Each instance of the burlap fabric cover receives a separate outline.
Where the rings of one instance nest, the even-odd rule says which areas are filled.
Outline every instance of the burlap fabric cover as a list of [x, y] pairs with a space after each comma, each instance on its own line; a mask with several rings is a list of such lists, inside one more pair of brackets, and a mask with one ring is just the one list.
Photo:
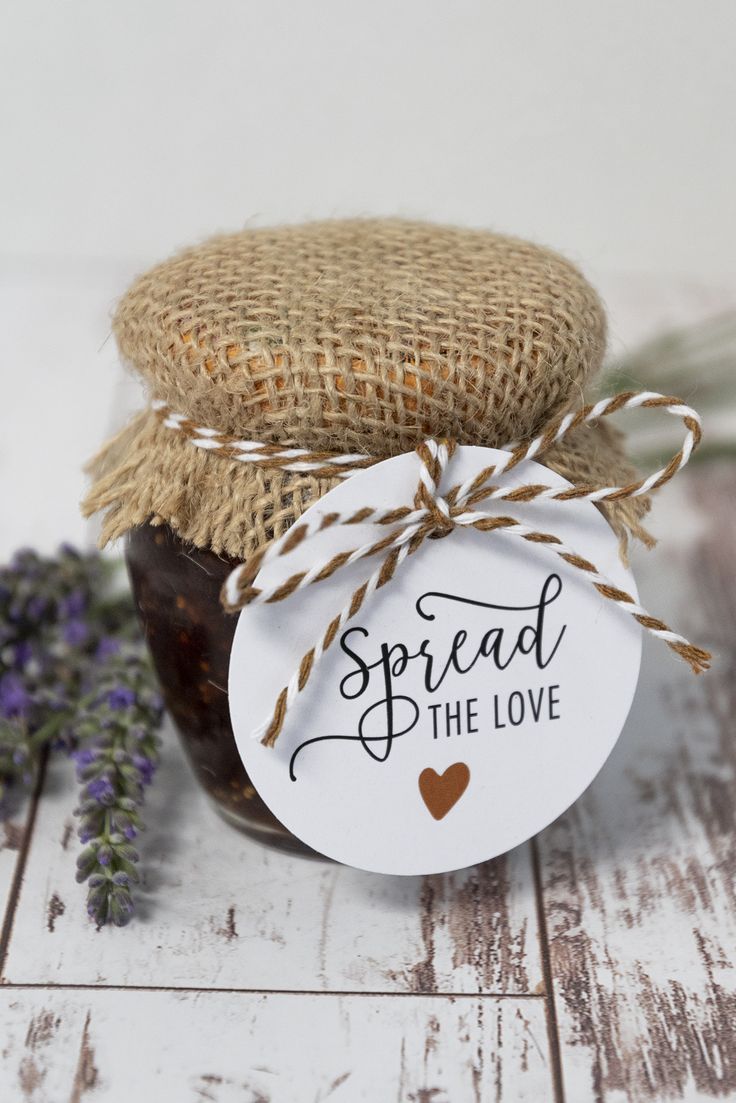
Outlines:
[[[551, 252], [525, 242], [489, 233], [401, 221], [329, 221], [220, 236], [178, 255], [139, 278], [122, 299], [113, 322], [122, 357], [143, 376], [151, 395], [206, 426], [246, 438], [303, 447], [389, 456], [409, 450], [427, 436], [449, 436], [460, 442], [497, 446], [535, 434], [553, 414], [583, 403], [583, 391], [600, 368], [605, 342], [605, 319], [598, 297], [574, 266]], [[94, 482], [83, 508], [87, 514], [104, 509], [103, 544], [141, 523], [168, 523], [186, 541], [240, 559], [282, 532], [335, 482], [242, 464], [200, 451], [147, 410], [103, 449], [90, 465]], [[611, 485], [629, 482], [635, 475], [624, 454], [619, 434], [605, 424], [578, 430], [570, 440], [547, 454], [544, 462], [571, 480]], [[642, 497], [604, 507], [624, 546], [628, 533], [643, 536], [639, 523], [649, 504]]]

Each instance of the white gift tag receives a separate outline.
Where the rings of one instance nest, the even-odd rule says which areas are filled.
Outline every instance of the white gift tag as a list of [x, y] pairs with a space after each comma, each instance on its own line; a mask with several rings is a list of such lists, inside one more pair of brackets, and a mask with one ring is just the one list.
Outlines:
[[[548, 547], [530, 543], [504, 530], [484, 533], [457, 527], [448, 537], [427, 540], [344, 627], [287, 714], [283, 729], [273, 749], [251, 738], [252, 730], [271, 714], [277, 696], [331, 620], [378, 565], [375, 559], [362, 560], [278, 603], [248, 606], [240, 615], [231, 654], [229, 692], [232, 725], [243, 763], [261, 797], [280, 821], [309, 846], [348, 865], [389, 874], [420, 874], [456, 870], [503, 853], [537, 833], [570, 806], [591, 782], [614, 747], [629, 710], [639, 674], [641, 628]], [[619, 560], [617, 538], [596, 506], [588, 502], [481, 503], [480, 509], [514, 517], [540, 531], [555, 534], [636, 598], [634, 578]], [[420, 459], [411, 452], [356, 473], [312, 506], [305, 516], [412, 504], [419, 476]], [[363, 525], [328, 527], [264, 566], [255, 585], [268, 588], [298, 572], [387, 533], [385, 528]], [[492, 449], [460, 446], [449, 463], [442, 489], [459, 484], [504, 455]], [[528, 460], [494, 483], [511, 486], [536, 482], [563, 488], [570, 484], [548, 469]]]

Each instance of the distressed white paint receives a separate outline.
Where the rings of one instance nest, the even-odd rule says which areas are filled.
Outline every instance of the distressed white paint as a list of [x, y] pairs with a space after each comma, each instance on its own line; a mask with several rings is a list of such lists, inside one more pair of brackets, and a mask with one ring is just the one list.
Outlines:
[[689, 525], [690, 541], [679, 540], [675, 555], [663, 544], [639, 573], [640, 588], [650, 606], [715, 652], [714, 670], [697, 680], [654, 647], [646, 647], [639, 693], [620, 744], [592, 787], [576, 805], [539, 839], [567, 1099], [617, 1103], [682, 1098], [692, 1103], [719, 1095], [736, 1098], [736, 885], [733, 859], [736, 791], [736, 750], [733, 739], [736, 592], [733, 565], [736, 549], [736, 478], [723, 464], [694, 472], [688, 484], [693, 500], [704, 504], [697, 528]]
[[[162, 985], [182, 987], [364, 991], [532, 992], [541, 980], [534, 900], [528, 847], [520, 848], [493, 867], [427, 878], [384, 877], [329, 863], [276, 853], [246, 838], [218, 818], [192, 779], [173, 734], [169, 731], [159, 778], [151, 791], [145, 817], [150, 827], [140, 839], [146, 883], [139, 895], [139, 917], [128, 931], [97, 930], [86, 920], [83, 889], [73, 883], [77, 844], [71, 812], [75, 802], [72, 772], [67, 763], [54, 763], [41, 801], [4, 977], [15, 983]], [[508, 870], [508, 889], [489, 895], [489, 875]]]
[[372, 1103], [395, 1100], [417, 1103], [478, 1103], [493, 1100], [515, 1103], [541, 1103], [552, 1096], [543, 1001], [534, 999], [337, 997], [308, 995], [37, 990], [24, 992], [0, 991], [0, 1016], [5, 1026], [0, 1064], [0, 1098], [25, 1103], [85, 1102], [112, 1103], [135, 1099], [172, 1103], [281, 1103], [288, 1100], [310, 1103]]
[[0, 822], [0, 931], [3, 926], [3, 915], [6, 923], [10, 920], [8, 914], [12, 901], [12, 888], [18, 859], [25, 834], [30, 805], [30, 798], [17, 808], [13, 807], [13, 813]]

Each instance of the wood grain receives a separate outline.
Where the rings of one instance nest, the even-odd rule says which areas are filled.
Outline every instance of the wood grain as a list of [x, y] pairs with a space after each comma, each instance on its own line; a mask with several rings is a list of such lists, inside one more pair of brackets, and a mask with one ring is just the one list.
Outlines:
[[75, 839], [71, 772], [62, 761], [49, 771], [21, 882], [14, 866], [24, 839], [23, 816], [12, 822], [0, 860], [5, 889], [19, 888], [0, 997], [3, 1038], [0, 1097], [25, 1101], [118, 1099], [122, 1090], [178, 1100], [279, 1100], [306, 1084], [309, 1099], [391, 1099], [422, 1103], [486, 1099], [602, 1103], [736, 1099], [736, 634], [736, 472], [722, 464], [697, 470], [666, 491], [656, 517], [669, 539], [636, 569], [643, 600], [717, 653], [713, 672], [697, 681], [655, 643], [648, 642], [636, 701], [620, 743], [589, 791], [537, 840], [539, 897], [535, 896], [530, 846], [464, 873], [423, 878], [388, 878], [269, 852], [219, 822], [192, 781], [174, 741], [168, 738], [160, 784], [153, 790], [144, 845], [147, 874], [136, 928], [127, 932], [97, 931], [84, 920], [82, 890], [74, 886]]
[[21, 851], [25, 835], [27, 812], [27, 808], [17, 809], [14, 814], [0, 821], [0, 915], [4, 915], [10, 896], [19, 855]]
[[634, 708], [614, 754], [583, 798], [539, 839], [544, 896], [566, 1096], [569, 1103], [600, 1101], [700, 1100], [736, 1097], [736, 850], [736, 585], [736, 472], [726, 465], [695, 470], [686, 484], [692, 501], [684, 501], [682, 487], [667, 495], [658, 523], [672, 535], [637, 572], [644, 601], [717, 653], [712, 673], [696, 680], [654, 644], [646, 647], [644, 665]]
[[146, 877], [135, 927], [128, 932], [97, 930], [86, 920], [83, 890], [75, 884], [74, 787], [69, 764], [57, 761], [50, 770], [40, 806], [4, 974], [12, 983], [99, 984], [307, 991], [526, 994], [537, 990], [542, 979], [529, 848], [524, 847], [485, 865], [459, 873], [424, 877], [388, 877], [270, 851], [240, 835], [216, 816], [193, 781], [174, 738], [168, 740], [160, 777], [152, 790], [147, 816], [149, 829], [141, 839]]
[[31, 793], [13, 792], [8, 794], [3, 816], [0, 820], [0, 977], [11, 938], [16, 907], [22, 885], [30, 840], [36, 816], [43, 778], [44, 764]]
[[132, 1098], [170, 1103], [278, 1103], [289, 1099], [307, 1103], [372, 1103], [396, 1100], [408, 1103], [541, 1103], [550, 1098], [551, 1087], [543, 1004], [540, 999], [314, 996], [118, 991], [0, 991], [0, 1015], [6, 1026], [0, 1066], [0, 1098], [24, 1103], [118, 1103]]

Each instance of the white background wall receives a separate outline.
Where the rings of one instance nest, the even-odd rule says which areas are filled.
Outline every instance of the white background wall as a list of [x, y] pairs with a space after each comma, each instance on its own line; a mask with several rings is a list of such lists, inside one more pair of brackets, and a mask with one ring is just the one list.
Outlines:
[[736, 5], [732, 0], [452, 0], [291, 0], [16, 0], [0, 10], [0, 326], [4, 337], [0, 415], [0, 558], [24, 540], [51, 546], [57, 539], [89, 536], [75, 509], [83, 488], [80, 466], [121, 412], [108, 315], [134, 271], [213, 231], [313, 217], [390, 213], [489, 227], [543, 241], [578, 261], [601, 289], [611, 311], [613, 343], [625, 344], [657, 328], [725, 308], [736, 290], [736, 148], [734, 144]]
[[391, 212], [494, 227], [544, 240], [600, 269], [673, 271], [710, 276], [734, 271], [736, 164], [734, 143], [736, 6], [732, 0], [452, 0], [290, 0], [63, 0], [24, 0], [4, 5], [0, 69], [4, 161], [0, 239], [7, 252], [149, 259], [219, 228], [332, 215]]

